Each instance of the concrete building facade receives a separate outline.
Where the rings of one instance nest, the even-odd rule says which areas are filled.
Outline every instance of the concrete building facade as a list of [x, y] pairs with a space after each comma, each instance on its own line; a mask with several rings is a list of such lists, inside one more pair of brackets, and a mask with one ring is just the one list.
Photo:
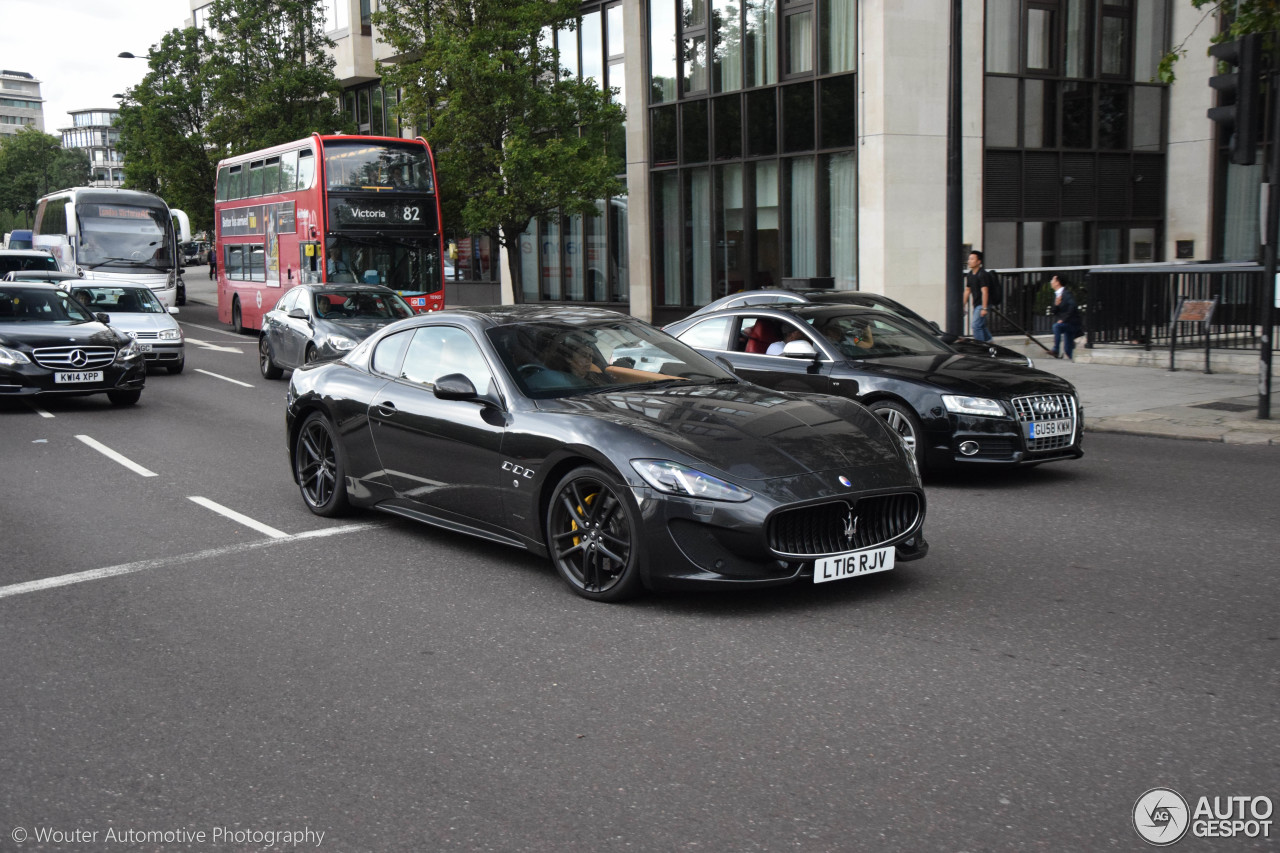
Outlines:
[[41, 96], [39, 80], [27, 72], [8, 70], [0, 70], [0, 135], [10, 135], [15, 134], [24, 127], [33, 127], [37, 130], [44, 131], [43, 105], [44, 100]]
[[119, 187], [123, 185], [124, 175], [124, 164], [118, 148], [119, 131], [113, 126], [120, 112], [115, 108], [69, 110], [73, 126], [60, 129], [63, 149], [83, 149], [88, 153], [90, 161], [90, 176], [88, 185], [96, 187]]
[[[562, 217], [532, 225], [521, 243], [518, 280], [502, 282], [502, 298], [512, 301], [595, 302], [662, 323], [735, 289], [811, 281], [884, 293], [931, 317], [944, 317], [946, 272], [945, 235], [951, 2], [947, 0], [584, 0], [577, 30], [543, 35], [556, 44], [568, 71], [614, 89], [627, 110], [624, 198], [599, 200], [597, 217]], [[1153, 261], [1245, 259], [1258, 257], [1257, 204], [1260, 167], [1229, 166], [1205, 112], [1213, 104], [1207, 48], [1215, 26], [1184, 0], [964, 0], [960, 52], [962, 71], [963, 242], [986, 251], [989, 265], [998, 268]], [[364, 134], [411, 135], [394, 117], [395, 96], [378, 80], [376, 61], [392, 60], [370, 19], [377, 0], [326, 0], [324, 6], [347, 108]], [[1159, 57], [1174, 43], [1186, 50], [1172, 86], [1154, 80]], [[199, 22], [201, 3], [191, 0], [194, 19]], [[506, 260], [492, 267], [507, 278]]]

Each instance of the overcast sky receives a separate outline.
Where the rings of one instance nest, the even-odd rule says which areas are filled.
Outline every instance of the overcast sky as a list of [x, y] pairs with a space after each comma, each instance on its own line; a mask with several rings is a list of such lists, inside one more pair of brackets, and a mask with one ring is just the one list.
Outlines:
[[71, 124], [69, 110], [113, 107], [118, 103], [112, 96], [138, 84], [148, 68], [145, 59], [120, 59], [117, 54], [127, 51], [143, 57], [170, 29], [181, 28], [191, 12], [188, 0], [0, 0], [3, 20], [0, 24], [0, 69], [30, 73], [41, 82], [45, 131], [54, 135]]

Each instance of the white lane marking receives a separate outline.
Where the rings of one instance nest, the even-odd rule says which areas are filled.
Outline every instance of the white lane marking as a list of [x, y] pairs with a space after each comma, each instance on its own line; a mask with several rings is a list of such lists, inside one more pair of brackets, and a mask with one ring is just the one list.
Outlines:
[[199, 372], [212, 377], [248, 388], [254, 387], [253, 385], [208, 371], [202, 369], [196, 368], [194, 372]]
[[245, 336], [236, 332], [214, 327], [210, 327], [203, 325], [180, 320], [180, 325], [201, 329], [236, 338], [243, 340]]
[[204, 340], [194, 338], [187, 336], [184, 341], [189, 344], [193, 344], [208, 351], [223, 352], [238, 354], [243, 354], [244, 350], [238, 347], [230, 346], [220, 346]]
[[41, 417], [51, 419], [55, 417], [52, 413], [42, 409], [28, 402], [28, 406], [36, 413], [40, 415]]
[[273, 538], [287, 538], [288, 534], [240, 513], [206, 498], [198, 496], [189, 496], [189, 500], [225, 517]]
[[99, 442], [87, 435], [76, 435], [75, 438], [125, 467], [144, 477], [154, 477], [158, 475]]
[[290, 536], [283, 539], [270, 539], [215, 548], [179, 556], [135, 562], [0, 587], [0, 599], [28, 593], [175, 565], [183, 565], [202, 560], [237, 554], [261, 548], [310, 539], [327, 537], [388, 526], [386, 523], [370, 522], [316, 530]]

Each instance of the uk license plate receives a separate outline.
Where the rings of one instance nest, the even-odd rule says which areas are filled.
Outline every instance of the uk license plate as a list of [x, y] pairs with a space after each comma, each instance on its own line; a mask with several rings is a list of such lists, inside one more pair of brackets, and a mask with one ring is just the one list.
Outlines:
[[139, 349], [143, 352], [148, 352], [152, 351], [153, 347], [152, 343], [143, 343], [139, 342], [137, 345]]
[[1028, 423], [1028, 438], [1035, 439], [1070, 434], [1072, 429], [1072, 421], [1068, 419], [1057, 420]]
[[59, 372], [55, 373], [55, 384], [63, 384], [86, 383], [100, 382], [104, 379], [102, 371], [84, 371], [82, 372]]
[[893, 546], [854, 551], [820, 559], [814, 562], [814, 583], [820, 583], [890, 570], [894, 568], [895, 550]]

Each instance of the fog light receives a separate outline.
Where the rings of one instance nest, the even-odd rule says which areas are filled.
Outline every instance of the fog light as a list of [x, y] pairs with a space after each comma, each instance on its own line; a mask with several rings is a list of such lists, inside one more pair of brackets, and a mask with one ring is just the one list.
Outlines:
[[968, 456], [972, 456], [978, 453], [980, 448], [978, 443], [970, 440], [960, 444], [959, 449], [962, 455]]

